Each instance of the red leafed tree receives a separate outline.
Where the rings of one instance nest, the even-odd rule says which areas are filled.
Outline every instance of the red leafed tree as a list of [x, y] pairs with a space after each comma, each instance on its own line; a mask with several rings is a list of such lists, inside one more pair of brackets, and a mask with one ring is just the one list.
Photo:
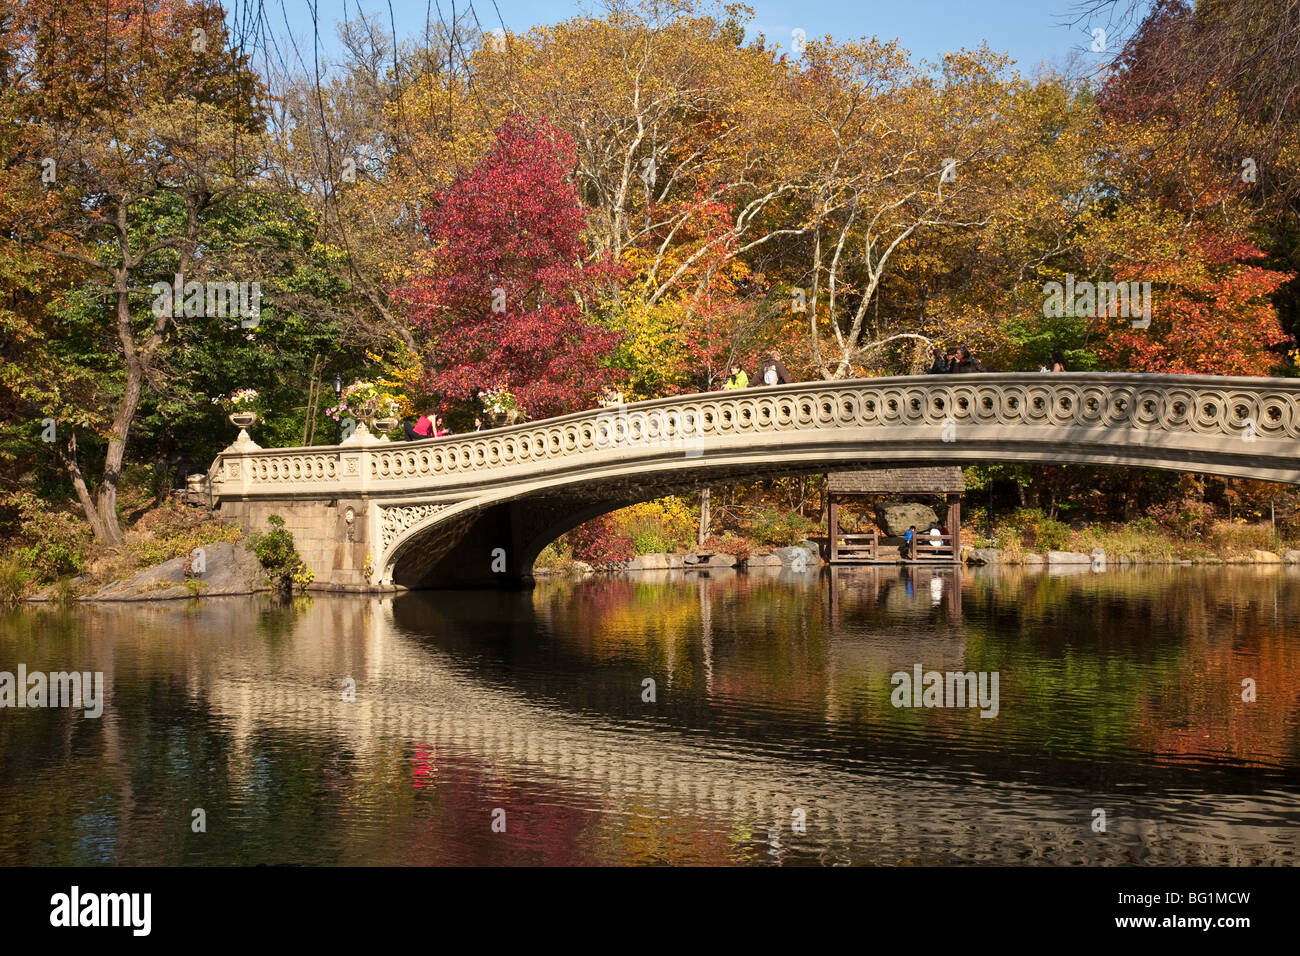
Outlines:
[[585, 210], [570, 174], [577, 161], [571, 141], [544, 120], [533, 122], [514, 114], [497, 131], [495, 145], [475, 167], [436, 196], [423, 221], [434, 244], [431, 270], [416, 276], [397, 291], [413, 324], [432, 334], [435, 349], [428, 383], [446, 405], [475, 398], [479, 390], [506, 388], [532, 417], [545, 417], [587, 407], [614, 375], [604, 362], [619, 342], [616, 335], [585, 318], [582, 304], [591, 302], [601, 287], [615, 284], [623, 271], [608, 261], [585, 262]]
[[614, 520], [607, 514], [590, 520], [569, 533], [573, 556], [597, 569], [606, 569], [615, 567], [631, 558], [636, 553], [631, 538], [617, 532]]
[[1137, 331], [1127, 319], [1111, 320], [1111, 327], [1098, 346], [1098, 354], [1124, 368], [1153, 373], [1267, 376], [1280, 360], [1269, 348], [1290, 341], [1269, 298], [1292, 274], [1247, 264], [1264, 256], [1263, 252], [1245, 240], [1209, 233], [1192, 242], [1180, 256], [1142, 263], [1131, 275], [1118, 275], [1123, 279], [1155, 278], [1151, 327]]

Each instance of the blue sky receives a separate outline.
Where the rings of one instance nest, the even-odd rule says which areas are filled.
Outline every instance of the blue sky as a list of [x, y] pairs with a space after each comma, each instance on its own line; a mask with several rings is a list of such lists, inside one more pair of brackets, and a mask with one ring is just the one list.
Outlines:
[[[918, 57], [935, 60], [944, 52], [987, 42], [993, 49], [1009, 53], [1026, 73], [1040, 63], [1064, 65], [1071, 53], [1087, 51], [1093, 41], [1089, 27], [1108, 28], [1112, 47], [1117, 28], [1101, 19], [1073, 24], [1081, 0], [971, 0], [965, 3], [939, 0], [787, 0], [749, 2], [756, 13], [751, 28], [789, 48], [793, 29], [802, 29], [809, 38], [830, 34], [840, 40], [876, 35], [885, 39], [897, 38]], [[310, 56], [313, 7], [320, 23], [321, 51], [326, 58], [338, 52], [333, 23], [362, 9], [389, 22], [389, 0], [271, 0], [265, 8], [277, 33], [283, 34], [286, 18], [304, 56]], [[518, 33], [536, 24], [555, 22], [573, 16], [592, 5], [565, 0], [478, 0], [472, 5], [486, 30], [503, 24]], [[410, 0], [390, 0], [399, 38], [421, 32], [429, 9], [436, 20], [438, 7], [449, 17], [452, 0]], [[470, 3], [459, 0], [456, 11], [463, 11]]]

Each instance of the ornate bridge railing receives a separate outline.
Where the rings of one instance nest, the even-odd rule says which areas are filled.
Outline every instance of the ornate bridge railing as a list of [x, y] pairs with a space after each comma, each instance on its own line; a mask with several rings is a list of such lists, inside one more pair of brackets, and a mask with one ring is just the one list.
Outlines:
[[233, 446], [217, 458], [210, 473], [214, 500], [247, 528], [263, 528], [270, 514], [287, 520], [300, 552], [320, 581], [336, 587], [439, 586], [528, 579], [536, 553], [559, 534], [599, 513], [705, 482], [811, 472], [881, 462], [893, 464], [1005, 462], [1126, 466], [1217, 474], [1300, 484], [1300, 380], [1106, 374], [1019, 373], [960, 376], [925, 376], [808, 383], [681, 396], [586, 412], [486, 432], [415, 442], [381, 442], [309, 448], [263, 449]]
[[258, 450], [219, 456], [212, 473], [214, 495], [221, 497], [333, 496], [340, 493], [405, 494], [422, 491], [464, 491], [502, 480], [528, 479], [589, 466], [683, 459], [682, 466], [708, 466], [715, 456], [760, 455], [794, 459], [821, 453], [834, 459], [1077, 461], [1205, 471], [1300, 483], [1300, 380], [1088, 373], [997, 373], [966, 376], [921, 376], [806, 383], [660, 399], [465, 435], [416, 442]]

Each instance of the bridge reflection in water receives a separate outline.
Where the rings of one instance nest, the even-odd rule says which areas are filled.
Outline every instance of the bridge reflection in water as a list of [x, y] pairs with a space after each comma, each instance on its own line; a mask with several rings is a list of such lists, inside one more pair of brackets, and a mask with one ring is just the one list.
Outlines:
[[[928, 765], [923, 752], [880, 741], [881, 756], [845, 759], [820, 742], [792, 736], [778, 748], [734, 734], [717, 735], [661, 716], [641, 699], [636, 667], [627, 671], [610, 712], [567, 706], [541, 689], [517, 690], [507, 672], [474, 673], [478, 662], [459, 653], [466, 643], [550, 640], [557, 624], [543, 588], [538, 594], [494, 598], [407, 595], [358, 607], [320, 602], [295, 625], [295, 639], [267, 673], [256, 663], [217, 678], [205, 692], [210, 706], [233, 719], [243, 741], [268, 726], [293, 734], [328, 735], [364, 759], [376, 760], [396, 746], [425, 755], [413, 765], [412, 785], [436, 779], [427, 764], [468, 758], [503, 791], [500, 806], [513, 813], [506, 784], [526, 781], [609, 820], [639, 817], [666, 828], [703, 826], [716, 833], [751, 833], [773, 858], [799, 854], [827, 862], [874, 863], [980, 861], [1203, 863], [1248, 864], [1286, 860], [1296, 843], [1275, 800], [1239, 794], [1181, 798], [1096, 794], [1026, 784], [994, 754], [968, 753], [966, 766]], [[861, 702], [840, 692], [867, 673], [887, 674], [916, 660], [938, 669], [969, 667], [959, 571], [863, 568], [808, 575], [806, 585], [823, 591], [830, 616], [825, 652], [825, 722], [835, 724]], [[700, 617], [698, 658], [705, 698], [720, 692], [714, 648], [715, 587], [724, 599], [735, 578], [686, 581], [676, 574], [674, 587], [695, 592]], [[895, 627], [864, 643], [843, 620], [844, 605], [890, 604]], [[659, 701], [671, 700], [676, 686], [689, 692], [688, 662], [668, 654], [657, 672]], [[331, 688], [344, 673], [356, 676], [358, 700], [350, 704]], [[1108, 832], [1102, 838], [1090, 831], [1093, 808], [1108, 808]], [[331, 635], [334, 652], [323, 655], [314, 634]], [[808, 834], [792, 832], [798, 810], [806, 814]], [[611, 687], [576, 696], [607, 701]], [[444, 650], [437, 635], [449, 635], [455, 651]]]
[[[0, 651], [47, 671], [68, 654], [105, 673], [110, 699], [99, 722], [56, 711], [12, 713], [0, 731], [0, 764], [33, 768], [0, 783], [0, 862], [623, 863], [627, 862], [1272, 864], [1295, 862], [1300, 764], [1293, 689], [1300, 680], [1300, 575], [1277, 567], [991, 575], [944, 569], [848, 568], [689, 576], [678, 572], [542, 582], [533, 592], [315, 598], [292, 610], [258, 598], [34, 612], [0, 622]], [[889, 706], [891, 672], [924, 667], [1001, 672], [1000, 715], [983, 720], [975, 710], [906, 710]], [[1244, 672], [1259, 679], [1260, 701], [1246, 708], [1227, 705]], [[209, 834], [190, 837], [190, 808], [207, 808]], [[656, 680], [657, 702], [642, 701], [643, 678]], [[1105, 835], [1090, 830], [1097, 807], [1108, 815]], [[506, 833], [491, 831], [493, 809], [506, 811]], [[343, 680], [355, 680], [356, 701], [343, 700]], [[806, 813], [806, 833], [795, 832], [797, 810]]]

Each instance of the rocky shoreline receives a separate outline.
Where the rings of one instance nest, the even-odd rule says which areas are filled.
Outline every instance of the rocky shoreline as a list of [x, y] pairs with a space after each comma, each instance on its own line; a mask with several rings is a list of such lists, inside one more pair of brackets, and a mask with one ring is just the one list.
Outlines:
[[[202, 569], [196, 569], [192, 557], [179, 557], [139, 571], [127, 578], [112, 582], [73, 599], [79, 603], [175, 600], [195, 597], [244, 595], [273, 590], [266, 582], [267, 574], [254, 554], [241, 543], [220, 542], [203, 547]], [[87, 579], [83, 577], [48, 586], [24, 600], [28, 603], [48, 603], [61, 601], [68, 588], [84, 584]]]
[[[83, 603], [156, 601], [252, 594], [273, 591], [255, 555], [241, 544], [219, 543], [204, 548], [204, 568], [196, 572], [191, 558], [175, 558], [71, 599]], [[777, 568], [807, 571], [824, 565], [819, 542], [808, 540], [797, 546], [783, 547], [741, 556], [706, 550], [677, 554], [660, 552], [638, 555], [614, 567], [598, 569], [577, 560], [561, 568], [536, 568], [534, 577], [557, 577], [573, 574], [626, 573], [662, 571], [691, 572]], [[1224, 557], [1165, 558], [1110, 556], [1099, 549], [1092, 553], [1053, 551], [1007, 556], [996, 548], [963, 547], [961, 564], [973, 567], [1042, 568], [1082, 570], [1107, 567], [1222, 565], [1300, 565], [1300, 550], [1289, 550], [1282, 553], [1254, 550]], [[51, 603], [66, 600], [67, 590], [85, 581], [76, 577], [59, 585], [51, 585], [25, 599], [25, 603]], [[307, 588], [311, 591], [340, 591], [336, 588]], [[356, 593], [375, 593], [376, 589], [357, 589]]]
[[1190, 558], [1117, 555], [1109, 556], [1100, 548], [1091, 553], [1052, 551], [1042, 553], [1026, 552], [1009, 559], [999, 549], [963, 547], [961, 563], [974, 566], [999, 565], [1027, 567], [1038, 566], [1096, 564], [1121, 566], [1140, 565], [1169, 566], [1269, 564], [1300, 565], [1300, 550], [1288, 550], [1281, 554], [1258, 549], [1226, 556], [1199, 556]]

